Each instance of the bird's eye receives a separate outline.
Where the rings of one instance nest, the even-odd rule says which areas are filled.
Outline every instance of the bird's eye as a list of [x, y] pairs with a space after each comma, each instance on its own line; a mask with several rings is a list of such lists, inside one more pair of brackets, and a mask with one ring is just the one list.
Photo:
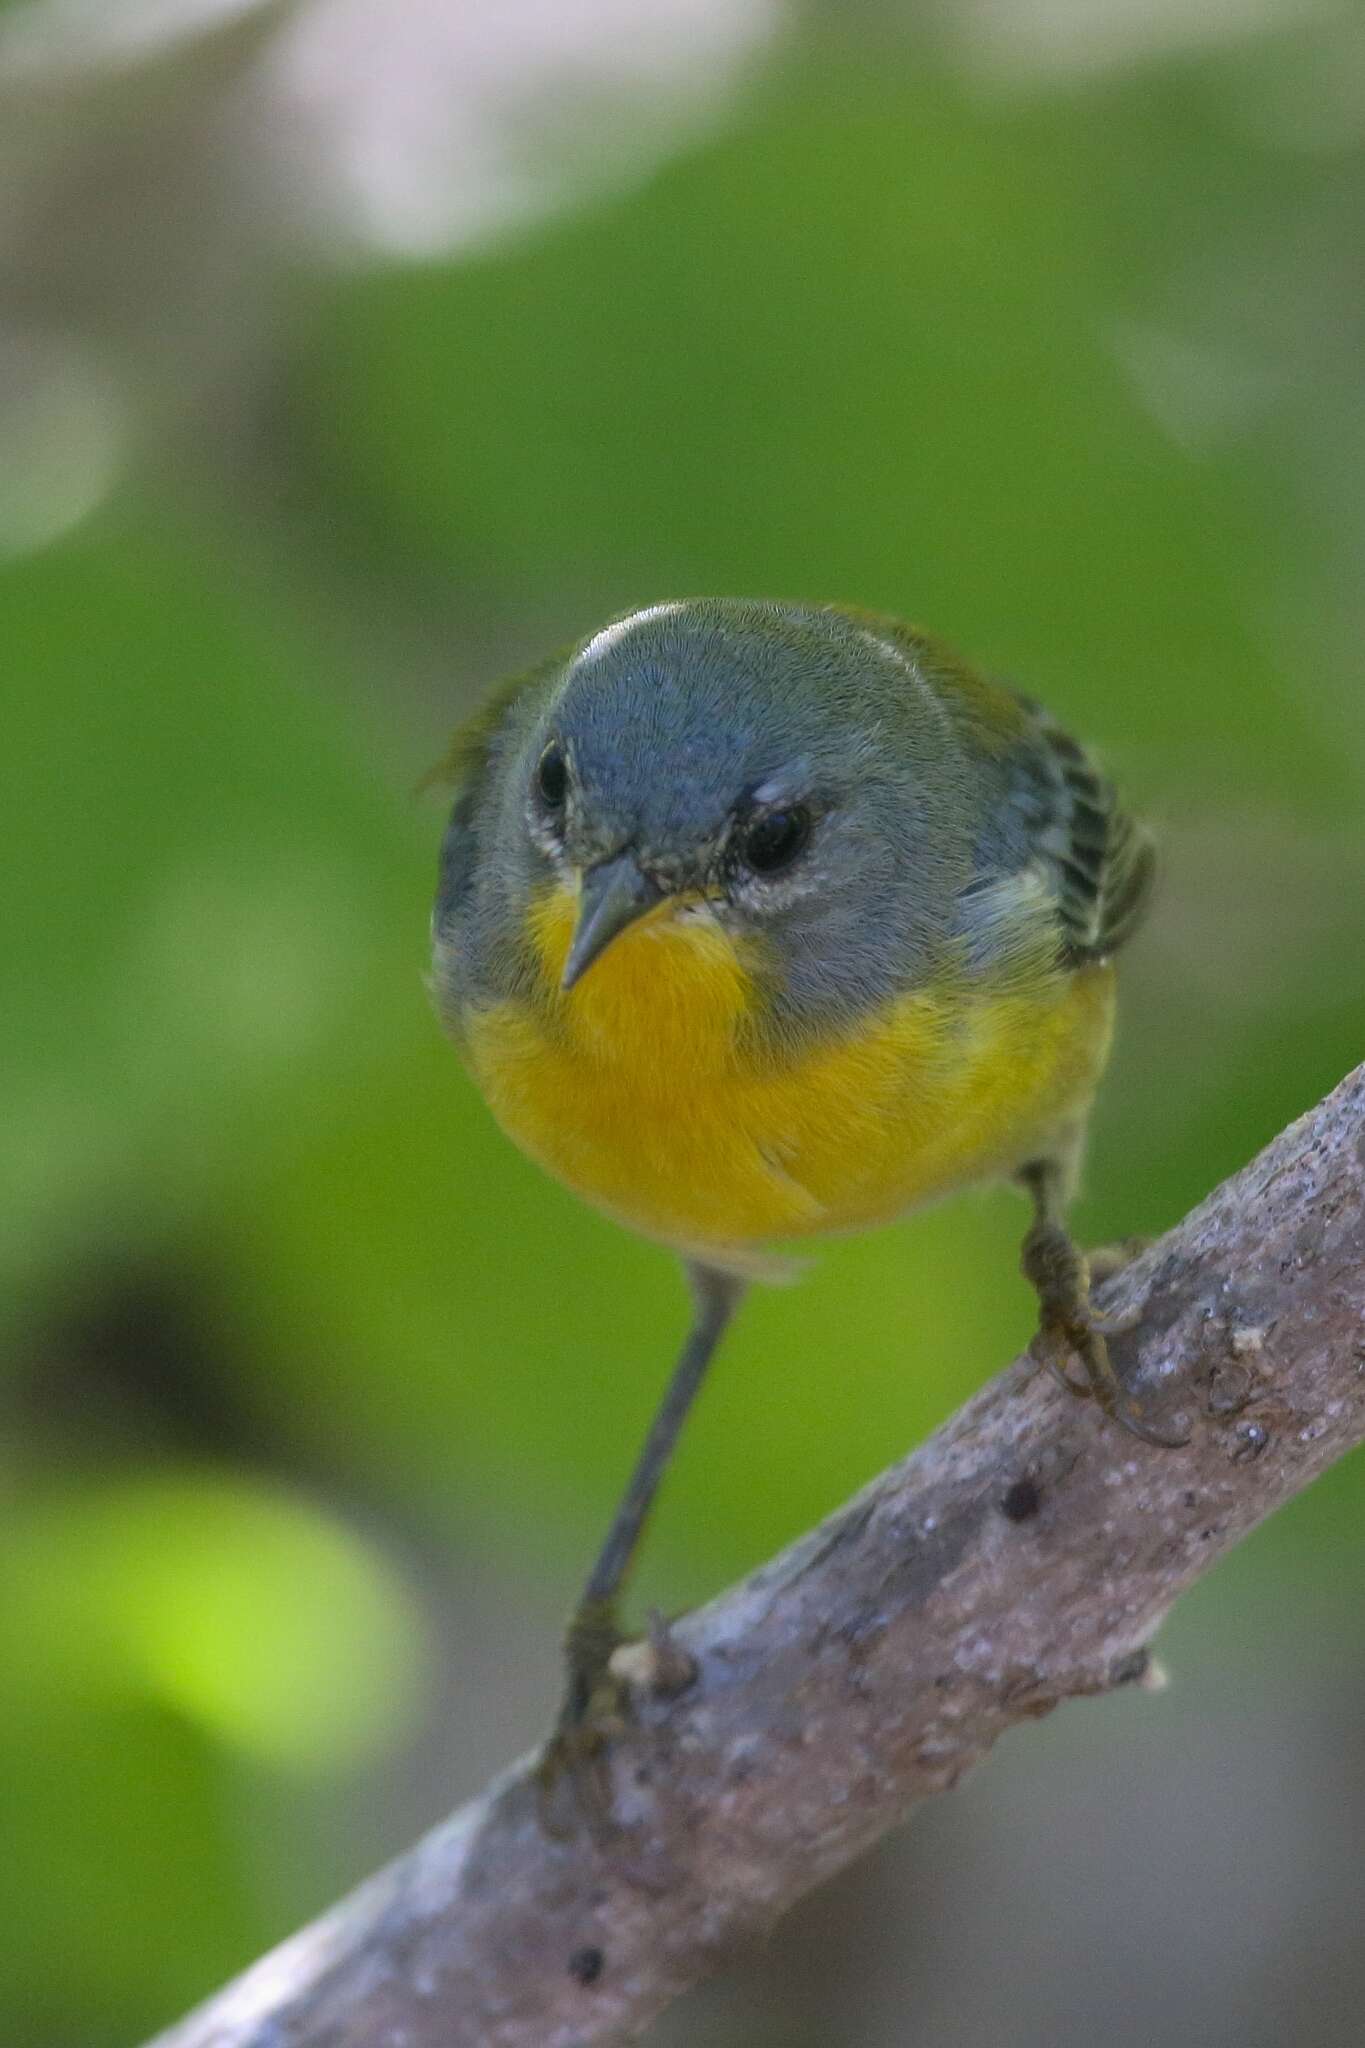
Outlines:
[[558, 810], [565, 802], [568, 784], [568, 770], [564, 751], [560, 743], [552, 741], [541, 754], [535, 772], [535, 786], [542, 801], [549, 810]]
[[809, 839], [812, 826], [811, 813], [804, 806], [767, 811], [749, 826], [742, 841], [742, 857], [751, 871], [764, 876], [775, 874], [789, 867], [803, 851]]

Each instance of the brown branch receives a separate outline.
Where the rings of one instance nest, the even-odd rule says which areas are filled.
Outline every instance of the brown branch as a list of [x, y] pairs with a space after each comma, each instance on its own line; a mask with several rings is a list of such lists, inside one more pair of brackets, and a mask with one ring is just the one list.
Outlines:
[[1244, 1535], [1365, 1435], [1365, 1066], [1118, 1278], [1103, 1297], [1114, 1311], [1141, 1304], [1140, 1326], [1115, 1342], [1116, 1360], [1147, 1403], [1165, 1415], [1182, 1406], [1195, 1425], [1186, 1449], [1149, 1449], [1017, 1362], [926, 1444], [794, 1547], [678, 1628], [700, 1676], [681, 1698], [639, 1697], [637, 1725], [614, 1746], [615, 1832], [551, 1839], [541, 1827], [525, 1761], [353, 1895], [163, 2037], [154, 2048], [577, 2048], [632, 2039], [675, 1995], [731, 1958], [807, 1890], [860, 1854], [920, 1799], [951, 1787], [1011, 1724], [1142, 1677], [1152, 1632], [1178, 1595]]

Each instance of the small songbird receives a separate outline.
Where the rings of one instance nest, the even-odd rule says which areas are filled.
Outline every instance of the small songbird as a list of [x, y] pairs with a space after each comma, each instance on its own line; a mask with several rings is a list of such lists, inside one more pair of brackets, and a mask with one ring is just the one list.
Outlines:
[[1034, 1205], [1021, 1261], [1041, 1300], [1037, 1352], [1070, 1386], [1069, 1359], [1102, 1407], [1150, 1442], [1173, 1441], [1141, 1416], [1117, 1379], [1089, 1298], [1089, 1269], [1064, 1226], [1086, 1122], [1111, 1039], [1115, 953], [1135, 930], [1151, 890], [1153, 847], [1085, 753], [1035, 702], [978, 675], [936, 640], [889, 617], [833, 606], [706, 600], [657, 604], [618, 619], [579, 646], [504, 684], [457, 737], [442, 774], [458, 791], [441, 854], [433, 929], [435, 998], [499, 1122], [530, 1156], [616, 1220], [683, 1255], [696, 1313], [675, 1372], [567, 1636], [568, 1676], [558, 1740], [584, 1735], [610, 1696], [618, 1596], [683, 1418], [743, 1290], [778, 1242], [881, 1224], [961, 1186], [1013, 1178]]

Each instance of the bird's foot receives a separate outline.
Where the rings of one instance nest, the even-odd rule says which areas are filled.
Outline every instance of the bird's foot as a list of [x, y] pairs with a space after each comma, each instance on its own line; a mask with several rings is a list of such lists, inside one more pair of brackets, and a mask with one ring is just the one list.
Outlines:
[[1092, 1286], [1114, 1277], [1150, 1248], [1156, 1240], [1142, 1235], [1134, 1235], [1090, 1249], [1084, 1256], [1089, 1279]]
[[575, 1817], [585, 1822], [592, 1833], [602, 1836], [613, 1829], [611, 1754], [614, 1743], [628, 1732], [634, 1720], [633, 1699], [639, 1692], [673, 1698], [695, 1679], [696, 1663], [678, 1643], [667, 1620], [656, 1610], [651, 1612], [648, 1633], [638, 1640], [626, 1637], [617, 1626], [614, 1603], [591, 1602], [577, 1610], [566, 1636], [567, 1685], [556, 1724], [544, 1747], [535, 1772], [542, 1822], [548, 1833], [559, 1837], [572, 1832]]
[[629, 1686], [611, 1670], [613, 1653], [626, 1641], [617, 1625], [614, 1602], [584, 1602], [572, 1617], [565, 1639], [566, 1684], [555, 1726], [544, 1746], [535, 1773], [542, 1823], [550, 1834], [559, 1836], [571, 1833], [573, 1809], [596, 1832], [609, 1823], [611, 1811], [610, 1754], [612, 1742], [624, 1732], [630, 1720]]
[[[1045, 1313], [1030, 1349], [1034, 1359], [1043, 1364], [1069, 1393], [1079, 1398], [1094, 1398], [1106, 1415], [1149, 1445], [1176, 1449], [1189, 1441], [1189, 1432], [1165, 1427], [1150, 1420], [1123, 1385], [1115, 1369], [1105, 1339], [1106, 1331], [1112, 1332], [1113, 1326], [1083, 1310], [1062, 1316]], [[1073, 1361], [1080, 1365], [1083, 1376], [1079, 1381], [1068, 1368]], [[1125, 1318], [1120, 1327], [1132, 1327]]]
[[[1139, 1308], [1110, 1316], [1094, 1309], [1089, 1287], [1097, 1262], [1106, 1275], [1122, 1269], [1143, 1247], [1139, 1239], [1104, 1248], [1088, 1260], [1058, 1225], [1045, 1223], [1034, 1226], [1025, 1242], [1023, 1270], [1039, 1292], [1040, 1326], [1029, 1350], [1036, 1361], [1046, 1367], [1066, 1390], [1078, 1398], [1093, 1398], [1108, 1416], [1146, 1443], [1165, 1448], [1178, 1448], [1189, 1440], [1189, 1435], [1151, 1422], [1121, 1382], [1110, 1356], [1106, 1338], [1134, 1328], [1140, 1320]], [[1079, 1380], [1070, 1368], [1073, 1363], [1082, 1369]]]

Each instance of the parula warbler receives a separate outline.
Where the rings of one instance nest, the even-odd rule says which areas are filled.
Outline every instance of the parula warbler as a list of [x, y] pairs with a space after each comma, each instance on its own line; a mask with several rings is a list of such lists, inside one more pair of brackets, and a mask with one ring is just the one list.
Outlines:
[[672, 1446], [719, 1338], [771, 1242], [882, 1223], [962, 1185], [1013, 1177], [1034, 1204], [1021, 1261], [1040, 1298], [1039, 1354], [1059, 1372], [1074, 1358], [1100, 1404], [1141, 1436], [1164, 1443], [1119, 1385], [1089, 1300], [1089, 1268], [1064, 1227], [1088, 1112], [1110, 1043], [1116, 953], [1138, 925], [1153, 879], [1153, 847], [1084, 752], [1036, 703], [976, 674], [939, 642], [890, 618], [838, 607], [709, 600], [658, 604], [620, 618], [582, 644], [502, 686], [458, 736], [445, 768], [458, 791], [442, 850], [433, 932], [437, 1002], [500, 1123], [531, 1156], [613, 1217], [683, 1255], [696, 1303], [690, 1335], [570, 1630], [561, 1740], [583, 1731], [606, 1697], [619, 1593]]

